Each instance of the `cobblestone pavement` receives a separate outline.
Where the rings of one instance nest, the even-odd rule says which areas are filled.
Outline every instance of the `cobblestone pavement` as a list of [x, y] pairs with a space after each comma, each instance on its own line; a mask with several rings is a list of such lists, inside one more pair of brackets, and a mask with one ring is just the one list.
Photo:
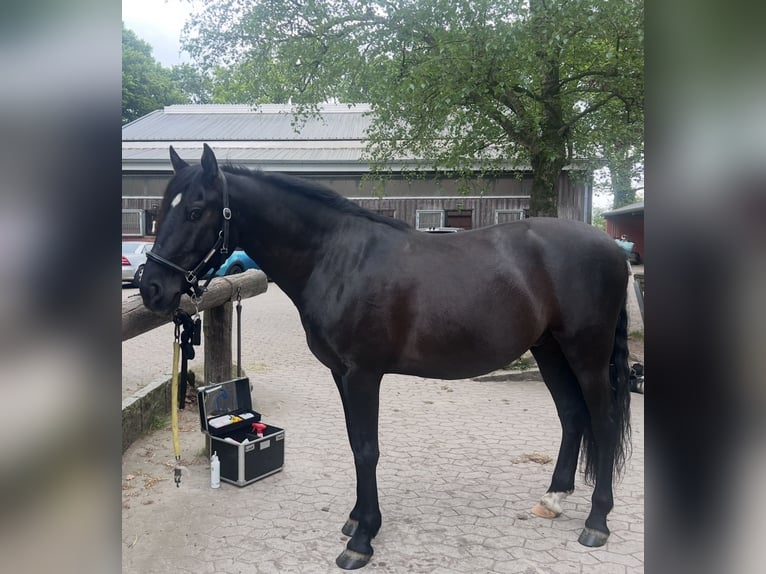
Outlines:
[[[373, 544], [376, 553], [365, 571], [392, 573], [643, 573], [644, 553], [643, 395], [632, 394], [633, 453], [622, 480], [615, 487], [615, 507], [608, 519], [612, 535], [604, 547], [589, 550], [576, 541], [590, 507], [591, 489], [578, 478], [576, 490], [564, 503], [564, 514], [554, 521], [536, 517], [529, 512], [549, 485], [561, 433], [552, 400], [541, 381], [445, 380], [386, 375], [381, 392], [379, 486], [383, 525]], [[140, 574], [178, 572], [203, 573], [339, 573], [334, 561], [348, 539], [339, 532], [354, 502], [355, 485], [352, 455], [347, 441], [341, 404], [329, 372], [309, 353], [295, 308], [273, 283], [265, 294], [243, 301], [243, 367], [252, 381], [254, 409], [262, 413], [264, 421], [285, 429], [285, 465], [283, 471], [241, 488], [224, 483], [216, 490], [209, 487], [209, 466], [195, 406], [180, 412], [183, 477], [179, 488], [173, 483], [173, 449], [170, 428], [154, 432], [136, 441], [122, 456], [122, 572]], [[171, 337], [158, 330], [124, 343], [123, 370], [137, 366], [140, 374], [123, 373], [123, 384], [140, 385], [142, 379], [153, 380], [170, 370], [161, 363]], [[201, 360], [194, 359], [189, 367], [202, 373]]]

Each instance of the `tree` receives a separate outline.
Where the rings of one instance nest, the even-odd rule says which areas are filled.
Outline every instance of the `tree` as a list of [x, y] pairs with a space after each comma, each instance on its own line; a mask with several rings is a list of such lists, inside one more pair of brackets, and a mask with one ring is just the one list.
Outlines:
[[210, 78], [189, 64], [182, 64], [171, 67], [171, 78], [180, 91], [185, 95], [188, 102], [194, 104], [204, 104], [213, 103], [214, 83]]
[[251, 103], [292, 101], [304, 117], [317, 112], [316, 105], [330, 100], [372, 104], [374, 119], [369, 137], [371, 157], [383, 164], [402, 156], [425, 158], [444, 168], [457, 170], [478, 164], [491, 171], [503, 161], [532, 166], [533, 178], [530, 211], [532, 215], [557, 216], [558, 181], [563, 167], [585, 159], [587, 153], [616, 154], [618, 149], [608, 132], [623, 129], [609, 124], [623, 117], [614, 110], [629, 109], [634, 117], [642, 115], [643, 65], [643, 4], [636, 0], [255, 0], [206, 1], [186, 25], [183, 44], [203, 69], [225, 74], [232, 96]]
[[592, 214], [592, 225], [597, 228], [603, 230], [601, 231], [606, 231], [606, 220], [603, 215], [605, 210], [603, 208], [595, 207]]
[[[628, 91], [624, 89], [622, 99], [614, 99], [606, 105], [581, 126], [585, 131], [581, 140], [587, 142], [590, 138], [590, 145], [585, 148], [589, 157], [604, 158], [609, 177], [614, 209], [636, 202], [636, 192], [631, 183], [637, 179], [643, 179], [643, 92], [637, 89], [630, 102], [625, 103], [624, 99]], [[643, 87], [638, 82], [635, 88]]]
[[144, 41], [138, 38], [134, 32], [126, 28], [123, 22], [122, 31], [122, 124], [127, 123], [167, 105], [188, 102], [188, 99], [177, 86], [173, 78], [171, 70], [162, 67], [152, 56], [152, 47]]

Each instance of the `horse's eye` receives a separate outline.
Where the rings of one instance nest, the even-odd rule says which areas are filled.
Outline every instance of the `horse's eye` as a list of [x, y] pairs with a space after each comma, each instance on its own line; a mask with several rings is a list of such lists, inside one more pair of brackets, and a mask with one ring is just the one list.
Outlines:
[[189, 221], [194, 221], [199, 220], [202, 214], [202, 209], [198, 208], [194, 208], [189, 212], [188, 217]]

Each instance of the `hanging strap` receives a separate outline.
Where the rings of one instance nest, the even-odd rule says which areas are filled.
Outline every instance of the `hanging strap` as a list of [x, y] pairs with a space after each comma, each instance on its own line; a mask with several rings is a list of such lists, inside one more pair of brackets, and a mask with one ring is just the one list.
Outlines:
[[171, 421], [173, 445], [176, 462], [174, 469], [174, 478], [176, 486], [179, 487], [181, 479], [181, 469], [180, 465], [181, 457], [178, 416], [178, 405], [175, 399], [178, 395], [178, 378], [179, 374], [178, 369], [178, 363], [180, 351], [180, 345], [177, 339], [173, 343], [173, 366], [171, 390]]
[[[200, 345], [201, 323], [197, 312], [194, 318], [180, 308], [174, 312], [173, 321], [175, 325], [173, 348], [172, 381], [171, 386], [171, 420], [173, 443], [176, 464], [174, 468], [174, 479], [177, 487], [180, 486], [181, 476], [181, 458], [178, 414], [178, 410], [185, 408], [185, 402], [188, 372], [187, 364], [189, 359], [193, 359], [195, 355], [193, 345]], [[179, 357], [181, 361], [181, 369], [179, 374]]]
[[242, 288], [238, 287], [237, 292], [237, 303], [236, 307], [237, 315], [237, 378], [241, 377], [241, 312], [242, 308], [241, 301], [241, 289]]
[[[201, 321], [197, 313], [194, 317], [191, 316], [183, 310], [179, 308], [174, 312], [173, 321], [176, 325], [176, 341], [180, 339], [181, 361], [181, 367], [178, 393], [173, 395], [177, 401], [179, 409], [183, 410], [185, 406], [188, 378], [188, 361], [195, 357], [194, 346], [201, 344]], [[180, 338], [178, 330], [183, 327], [180, 331]]]

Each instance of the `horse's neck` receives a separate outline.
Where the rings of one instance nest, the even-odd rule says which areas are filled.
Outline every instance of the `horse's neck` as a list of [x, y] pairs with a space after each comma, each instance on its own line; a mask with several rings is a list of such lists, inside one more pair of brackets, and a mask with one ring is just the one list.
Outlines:
[[236, 191], [232, 194], [232, 205], [240, 220], [236, 224], [239, 230], [239, 244], [259, 265], [267, 275], [295, 301], [297, 301], [322, 254], [322, 247], [331, 241], [338, 230], [327, 218], [329, 208], [319, 206], [314, 210], [306, 209], [297, 198], [292, 198], [276, 189], [270, 188], [256, 191], [245, 189], [241, 194]]

